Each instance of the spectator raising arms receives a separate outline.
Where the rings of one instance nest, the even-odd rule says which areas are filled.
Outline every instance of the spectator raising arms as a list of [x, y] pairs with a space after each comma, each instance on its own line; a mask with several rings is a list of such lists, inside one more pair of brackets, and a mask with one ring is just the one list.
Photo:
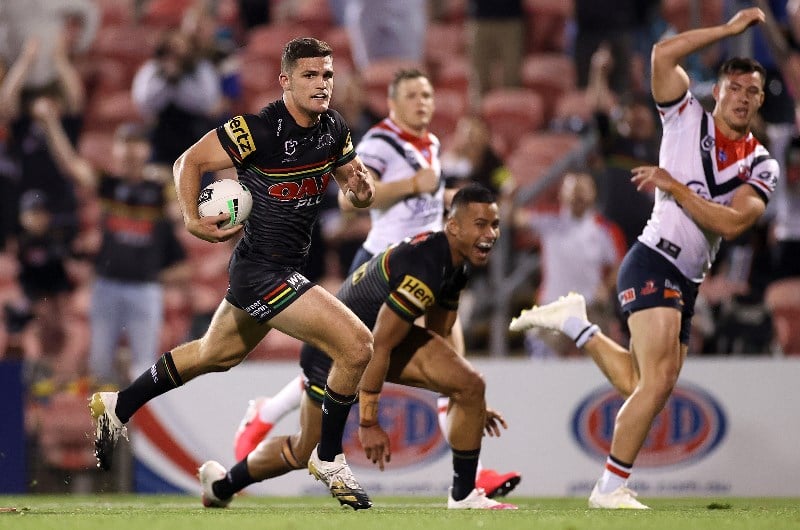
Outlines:
[[132, 88], [132, 97], [141, 114], [153, 124], [151, 139], [154, 151], [152, 157], [154, 162], [170, 165], [212, 125], [212, 119], [223, 111], [224, 103], [221, 94], [221, 83], [218, 72], [211, 62], [200, 57], [192, 39], [188, 34], [178, 31], [170, 31], [165, 34], [155, 50], [155, 55], [141, 66], [134, 78]]
[[69, 142], [52, 109], [40, 107], [39, 118], [47, 133], [50, 148], [66, 174], [98, 195], [103, 213], [101, 221], [102, 242], [95, 260], [95, 272], [90, 311], [91, 340], [88, 371], [98, 385], [118, 385], [129, 380], [127, 375], [120, 377], [114, 368], [121, 337], [127, 338], [131, 351], [131, 370], [136, 374], [152, 363], [159, 342], [163, 320], [163, 282], [188, 280], [188, 272], [184, 250], [174, 233], [173, 224], [166, 214], [171, 190], [167, 184], [165, 168], [149, 164], [151, 150], [146, 129], [141, 125], [122, 123], [115, 132], [111, 151], [110, 172], [100, 171], [79, 155]]

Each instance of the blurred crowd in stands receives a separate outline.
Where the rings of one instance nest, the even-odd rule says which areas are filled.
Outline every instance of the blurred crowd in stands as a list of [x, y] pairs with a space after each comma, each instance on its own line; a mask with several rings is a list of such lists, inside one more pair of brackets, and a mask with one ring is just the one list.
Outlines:
[[[119, 385], [171, 345], [201, 335], [226, 287], [230, 244], [208, 244], [187, 234], [174, 201], [171, 163], [204, 132], [236, 114], [256, 111], [282, 94], [277, 81], [283, 44], [297, 35], [317, 36], [333, 45], [336, 86], [332, 105], [347, 119], [355, 140], [387, 113], [386, 88], [398, 68], [417, 66], [430, 76], [436, 91], [436, 111], [430, 130], [441, 138], [443, 178], [452, 183], [478, 180], [498, 193], [509, 251], [499, 258], [509, 271], [522, 260], [531, 265], [505, 311], [509, 314], [572, 288], [579, 287], [614, 337], [624, 339], [626, 327], [618, 312], [612, 281], [619, 260], [648, 220], [653, 192], [637, 192], [628, 180], [633, 166], [657, 163], [661, 126], [648, 88], [650, 46], [664, 35], [699, 25], [723, 24], [738, 8], [755, 3], [770, 13], [769, 22], [749, 39], [707, 49], [687, 64], [696, 96], [709, 99], [718, 64], [731, 55], [752, 55], [768, 68], [767, 97], [757, 135], [782, 165], [782, 175], [764, 222], [735, 241], [725, 243], [698, 302], [691, 354], [800, 355], [800, 137], [794, 97], [800, 88], [800, 2], [764, 0], [308, 0], [2, 0], [0, 14], [0, 306], [5, 323], [0, 328], [0, 358], [23, 358], [32, 399], [28, 423], [51, 465], [77, 469], [93, 465], [84, 436], [84, 395], [92, 388]], [[369, 216], [339, 213], [333, 186], [312, 246], [307, 276], [334, 291], [369, 228]], [[461, 305], [470, 355], [486, 352], [491, 297], [466, 295]], [[536, 357], [573, 356], [579, 352], [544, 336], [510, 337], [511, 353]], [[282, 334], [270, 333], [249, 359], [296, 359], [300, 344]], [[37, 424], [37, 410], [58, 410], [59, 424]], [[491, 286], [491, 275], [476, 277], [473, 293]], [[579, 150], [565, 169], [558, 164]]]

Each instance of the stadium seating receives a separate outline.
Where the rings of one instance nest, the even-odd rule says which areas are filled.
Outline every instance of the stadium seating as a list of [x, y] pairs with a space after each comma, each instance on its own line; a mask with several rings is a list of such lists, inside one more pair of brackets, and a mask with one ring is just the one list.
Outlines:
[[99, 8], [101, 20], [101, 26], [118, 25], [131, 24], [134, 19], [134, 13], [133, 0], [94, 0]]
[[280, 89], [278, 78], [280, 71], [280, 63], [270, 59], [251, 54], [246, 54], [241, 57], [240, 77], [242, 86], [246, 99], [248, 94], [269, 90]]
[[685, 31], [693, 27], [702, 27], [714, 25], [724, 22], [725, 10], [726, 9], [724, 0], [705, 0], [702, 2], [697, 2], [699, 21], [692, 20], [692, 0], [662, 0], [660, 3], [660, 11], [663, 18], [675, 31], [680, 32]]
[[258, 92], [245, 93], [245, 98], [244, 111], [247, 112], [256, 114], [266, 105], [282, 97], [282, 91], [279, 86], [271, 89], [266, 89], [262, 91]]
[[464, 26], [460, 23], [429, 23], [426, 33], [425, 52], [426, 61], [431, 65], [434, 70], [456, 58], [463, 56], [465, 52], [465, 45]]
[[436, 109], [430, 127], [431, 132], [439, 136], [440, 138], [453, 133], [457, 122], [466, 112], [467, 108], [467, 98], [465, 93], [461, 91], [450, 89], [440, 89], [436, 88]]
[[466, 94], [468, 92], [471, 73], [471, 64], [468, 58], [464, 56], [457, 56], [439, 65], [434, 74], [434, 83], [437, 89], [444, 88], [458, 90]]
[[156, 27], [132, 24], [102, 26], [99, 30], [90, 51], [91, 55], [95, 57], [112, 58], [137, 67], [143, 62], [152, 56], [160, 35], [163, 30]]
[[[516, 148], [507, 159], [507, 165], [513, 176], [518, 187], [530, 186], [544, 177], [553, 164], [565, 157], [580, 144], [580, 137], [575, 134], [567, 133], [538, 132], [524, 135], [519, 141]], [[537, 202], [537, 204], [548, 208], [557, 202], [558, 188], [558, 180], [549, 185]]]
[[92, 102], [92, 106], [87, 110], [85, 129], [88, 131], [104, 131], [109, 134], [113, 132], [120, 123], [127, 122], [141, 122], [142, 118], [132, 99], [131, 91], [127, 89], [116, 91], [112, 93], [103, 95]]
[[297, 37], [302, 37], [307, 35], [307, 29], [301, 25], [287, 24], [283, 25], [275, 24], [270, 24], [256, 27], [250, 30], [247, 40], [247, 54], [252, 55], [270, 60], [272, 64], [279, 67], [284, 45], [290, 40]]
[[566, 50], [566, 29], [568, 21], [572, 17], [574, 8], [572, 0], [524, 0], [527, 24], [526, 39], [526, 49], [529, 53], [550, 52], [562, 52]]
[[492, 90], [485, 95], [481, 103], [480, 113], [488, 125], [493, 136], [497, 136], [506, 145], [508, 150], [512, 150], [516, 145], [520, 137], [527, 133], [541, 129], [545, 123], [546, 104], [541, 95], [532, 89], [520, 88], [500, 88]]
[[539, 53], [528, 55], [522, 62], [521, 79], [523, 86], [534, 90], [540, 94], [545, 103], [545, 120], [549, 121], [556, 107], [556, 103], [563, 94], [573, 91], [576, 85], [576, 76], [575, 67], [571, 58], [563, 53]]
[[[292, 22], [305, 28], [306, 30], [306, 35], [320, 35], [333, 25], [333, 18], [330, 9], [329, 0], [305, 0], [301, 2], [293, 2], [292, 11], [289, 16]], [[338, 49], [334, 48], [337, 55], [340, 53]]]
[[87, 94], [94, 98], [97, 94], [105, 94], [121, 90], [126, 90], [130, 88], [134, 73], [134, 69], [129, 66], [124, 62], [114, 58], [108, 57], [101, 57], [97, 58], [91, 58], [76, 65], [86, 88]]
[[92, 445], [87, 442], [87, 433], [93, 430], [90, 417], [86, 412], [86, 396], [74, 392], [62, 391], [51, 396], [43, 408], [40, 415], [39, 432], [40, 453], [48, 464], [53, 467], [64, 470], [78, 471], [92, 468], [95, 462]]
[[171, 28], [176, 28], [180, 26], [185, 11], [195, 3], [194, 0], [150, 0], [143, 5], [142, 23], [156, 27]]
[[765, 293], [764, 302], [772, 317], [774, 336], [774, 341], [782, 354], [787, 355], [800, 355], [800, 277], [793, 277], [775, 281], [768, 285]]
[[562, 94], [557, 103], [551, 121], [551, 125], [558, 130], [580, 131], [593, 121], [594, 106], [585, 90], [575, 89]]
[[337, 73], [343, 68], [353, 70], [353, 64], [352, 53], [349, 36], [345, 27], [334, 26], [327, 29], [323, 34], [323, 39], [334, 49], [334, 68]]

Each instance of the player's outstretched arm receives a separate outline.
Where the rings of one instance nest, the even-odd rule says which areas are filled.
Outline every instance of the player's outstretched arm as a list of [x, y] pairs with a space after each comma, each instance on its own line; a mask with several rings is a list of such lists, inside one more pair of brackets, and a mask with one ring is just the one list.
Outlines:
[[690, 30], [660, 41], [653, 46], [651, 57], [651, 88], [655, 102], [662, 103], [674, 101], [684, 95], [689, 87], [689, 78], [685, 71], [679, 64], [686, 56], [724, 38], [740, 34], [752, 25], [764, 22], [765, 16], [762, 10], [758, 8], [748, 8], [739, 11], [725, 24]]

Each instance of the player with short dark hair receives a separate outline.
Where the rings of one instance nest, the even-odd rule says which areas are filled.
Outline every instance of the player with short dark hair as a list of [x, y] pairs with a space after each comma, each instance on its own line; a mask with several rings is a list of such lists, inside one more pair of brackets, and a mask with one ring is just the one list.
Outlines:
[[[366, 239], [356, 253], [348, 270], [348, 274], [391, 245], [421, 232], [442, 230], [447, 191], [442, 184], [439, 152], [440, 140], [428, 130], [435, 111], [435, 95], [433, 86], [427, 76], [418, 69], [401, 69], [396, 72], [387, 89], [388, 116], [370, 128], [356, 148], [375, 184], [375, 199], [370, 208], [371, 227]], [[301, 375], [283, 387], [276, 395], [269, 398], [261, 397], [251, 400], [234, 438], [236, 460], [241, 460], [263, 439], [282, 416], [300, 406], [302, 394]], [[478, 481], [490, 497], [506, 495], [521, 481], [521, 475], [516, 472], [500, 473], [479, 465]], [[463, 355], [465, 350], [460, 321], [456, 321], [451, 338], [455, 349]], [[437, 403], [440, 426], [445, 432], [444, 419], [448, 405], [447, 398], [441, 397]], [[340, 193], [339, 206], [345, 211], [352, 208]]]
[[[226, 241], [245, 229], [229, 264], [229, 288], [203, 338], [181, 345], [161, 356], [152, 367], [121, 392], [96, 392], [89, 403], [96, 426], [96, 452], [99, 467], [110, 468], [113, 448], [131, 416], [148, 401], [202, 374], [227, 370], [241, 362], [272, 328], [320, 348], [334, 360], [329, 377], [323, 382], [325, 415], [319, 418], [321, 435], [309, 461], [309, 468], [342, 504], [369, 509], [371, 502], [350, 471], [340, 446], [344, 428], [363, 371], [372, 356], [372, 337], [368, 328], [341, 302], [298, 272], [307, 257], [311, 231], [325, 190], [332, 176], [355, 207], [368, 207], [372, 201], [374, 188], [364, 165], [355, 153], [345, 121], [330, 106], [334, 73], [331, 47], [314, 38], [296, 38], [285, 46], [279, 80], [284, 96], [255, 114], [238, 115], [205, 135], [174, 163], [176, 190], [188, 232], [209, 242]], [[202, 173], [235, 167], [240, 179], [252, 192], [254, 205], [245, 224], [222, 229], [217, 224], [228, 220], [228, 214], [200, 218], [197, 205]]]
[[765, 70], [753, 59], [733, 58], [722, 64], [713, 92], [716, 103], [711, 114], [705, 111], [689, 90], [689, 77], [679, 64], [686, 56], [724, 38], [740, 34], [750, 26], [764, 21], [765, 14], [758, 8], [741, 9], [726, 24], [690, 30], [655, 44], [652, 54], [652, 92], [664, 126], [659, 166], [634, 167], [632, 180], [640, 190], [649, 183], [657, 188], [655, 205], [648, 223], [619, 268], [617, 291], [631, 334], [630, 351], [615, 343], [587, 321], [583, 297], [573, 293], [553, 303], [524, 312], [510, 324], [514, 331], [537, 326], [560, 330], [591, 354], [607, 378], [627, 398], [616, 418], [610, 452], [602, 475], [589, 496], [589, 507], [610, 509], [647, 509], [627, 486], [627, 478], [657, 414], [661, 411], [673, 391], [687, 353], [693, 313], [699, 286], [715, 258], [721, 239], [733, 239], [752, 226], [763, 213], [778, 180], [779, 164], [751, 134], [751, 126], [764, 100]]
[[[449, 509], [516, 509], [513, 505], [500, 503], [487, 497], [474, 483], [484, 428], [489, 434], [500, 435], [500, 426], [506, 427], [502, 416], [485, 406], [485, 381], [468, 361], [458, 354], [447, 340], [456, 317], [459, 296], [468, 279], [471, 267], [484, 267], [499, 233], [498, 209], [491, 192], [479, 185], [470, 185], [456, 193], [443, 231], [425, 232], [396, 244], [377, 255], [349, 275], [336, 296], [355, 313], [374, 334], [374, 354], [364, 373], [359, 394], [359, 438], [368, 458], [382, 469], [391, 456], [390, 440], [380, 424], [379, 401], [384, 381], [433, 390], [450, 398], [447, 438], [452, 448], [454, 474], [448, 502]], [[301, 429], [296, 435], [269, 437], [226, 473], [216, 461], [205, 462], [200, 473], [205, 506], [227, 506], [234, 493], [249, 485], [303, 467], [320, 435], [320, 418], [324, 409], [322, 387], [334, 362], [319, 348], [306, 344], [301, 351], [301, 363], [306, 381], [301, 407]], [[415, 325], [415, 319], [424, 316], [425, 327]]]

